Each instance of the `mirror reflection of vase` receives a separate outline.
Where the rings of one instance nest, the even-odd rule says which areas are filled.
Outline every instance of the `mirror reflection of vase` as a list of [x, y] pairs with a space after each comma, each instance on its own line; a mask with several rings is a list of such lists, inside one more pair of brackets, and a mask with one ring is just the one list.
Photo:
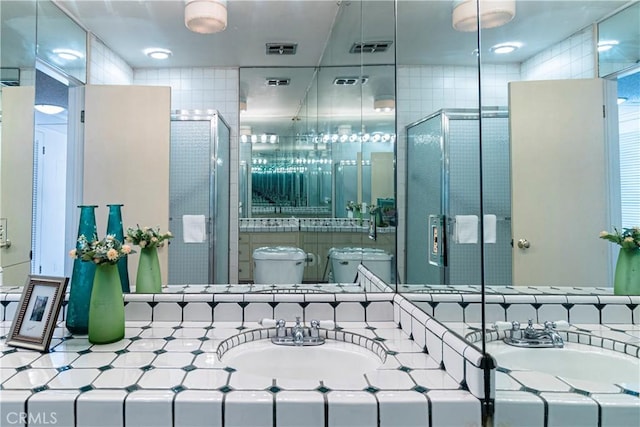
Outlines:
[[[122, 221], [122, 204], [108, 204], [109, 209], [107, 229], [107, 235], [114, 235], [117, 240], [124, 243], [124, 233]], [[123, 293], [130, 293], [130, 287], [128, 271], [128, 263], [127, 261], [128, 257], [121, 257], [117, 263], [120, 280]]]
[[640, 248], [634, 249], [629, 249], [621, 248], [617, 260], [614, 279], [614, 295], [640, 295]]
[[[88, 330], [89, 308], [96, 266], [93, 262], [85, 262], [78, 258], [74, 260], [73, 271], [71, 279], [69, 296], [66, 317], [66, 327], [72, 334], [77, 335], [87, 334]], [[80, 205], [80, 219], [79, 223], [78, 236], [84, 235], [90, 241], [97, 240], [97, 233], [95, 213], [96, 205]]]
[[148, 246], [150, 247], [141, 248], [136, 278], [136, 293], [158, 293], [162, 292], [160, 264], [158, 258], [157, 247], [153, 246]]

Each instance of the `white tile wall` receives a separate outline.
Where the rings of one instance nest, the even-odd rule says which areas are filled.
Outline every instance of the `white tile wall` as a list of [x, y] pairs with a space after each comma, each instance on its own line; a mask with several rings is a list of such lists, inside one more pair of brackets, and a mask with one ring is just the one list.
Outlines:
[[576, 34], [523, 62], [521, 70], [523, 80], [565, 79], [588, 78], [596, 78], [596, 61], [594, 35], [594, 27], [589, 27]]
[[90, 60], [88, 66], [88, 84], [103, 85], [130, 85], [133, 81], [133, 69], [120, 57], [116, 54], [95, 36], [91, 33], [89, 44], [89, 54]]

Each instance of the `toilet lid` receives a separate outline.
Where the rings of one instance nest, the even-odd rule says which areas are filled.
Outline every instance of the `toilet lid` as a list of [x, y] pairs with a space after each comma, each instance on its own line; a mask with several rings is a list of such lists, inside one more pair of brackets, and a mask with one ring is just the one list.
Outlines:
[[262, 260], [296, 260], [294, 261], [304, 260], [306, 256], [305, 252], [301, 249], [295, 247], [279, 246], [274, 247], [261, 247], [254, 250], [253, 255], [253, 259]]
[[332, 248], [330, 251], [330, 258], [334, 259], [347, 261], [351, 260], [356, 261], [364, 260], [371, 261], [386, 261], [391, 260], [391, 255], [381, 249], [369, 248]]

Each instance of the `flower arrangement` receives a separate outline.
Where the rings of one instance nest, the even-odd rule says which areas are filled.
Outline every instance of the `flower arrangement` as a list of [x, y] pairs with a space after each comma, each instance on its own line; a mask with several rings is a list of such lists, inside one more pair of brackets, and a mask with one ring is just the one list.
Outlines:
[[346, 206], [346, 210], [349, 211], [354, 211], [359, 212], [361, 209], [362, 205], [353, 201], [349, 201]]
[[621, 231], [614, 227], [614, 232], [602, 231], [599, 236], [601, 238], [617, 244], [623, 248], [629, 250], [636, 249], [640, 248], [640, 227], [624, 228]]
[[140, 228], [138, 225], [135, 228], [129, 227], [126, 232], [125, 239], [126, 241], [139, 246], [142, 248], [160, 247], [164, 246], [164, 242], [169, 239], [174, 238], [170, 231], [161, 234], [159, 227], [155, 228], [147, 227]]
[[74, 259], [80, 259], [83, 261], [90, 261], [98, 265], [105, 264], [115, 264], [123, 257], [135, 252], [130, 246], [121, 242], [112, 234], [108, 234], [104, 239], [89, 241], [84, 235], [80, 235], [77, 242], [77, 247], [71, 250], [68, 254]]

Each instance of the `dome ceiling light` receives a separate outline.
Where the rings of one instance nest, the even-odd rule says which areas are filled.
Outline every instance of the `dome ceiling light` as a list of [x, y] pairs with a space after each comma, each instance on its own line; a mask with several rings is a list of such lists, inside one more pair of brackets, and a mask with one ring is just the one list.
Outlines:
[[227, 28], [227, 0], [185, 0], [185, 24], [188, 29], [194, 32], [202, 34], [209, 34], [221, 32]]
[[521, 46], [517, 43], [501, 43], [493, 46], [490, 49], [491, 52], [497, 54], [508, 54], [513, 52], [519, 48]]
[[485, 29], [497, 27], [506, 24], [514, 18], [516, 11], [516, 4], [515, 0], [456, 0], [453, 5], [452, 20], [453, 28], [458, 31], [465, 32], [472, 32], [478, 30], [478, 6], [480, 13], [480, 22], [481, 28]]
[[171, 50], [160, 48], [150, 48], [144, 50], [145, 55], [146, 55], [153, 59], [161, 60], [168, 59], [172, 54]]

